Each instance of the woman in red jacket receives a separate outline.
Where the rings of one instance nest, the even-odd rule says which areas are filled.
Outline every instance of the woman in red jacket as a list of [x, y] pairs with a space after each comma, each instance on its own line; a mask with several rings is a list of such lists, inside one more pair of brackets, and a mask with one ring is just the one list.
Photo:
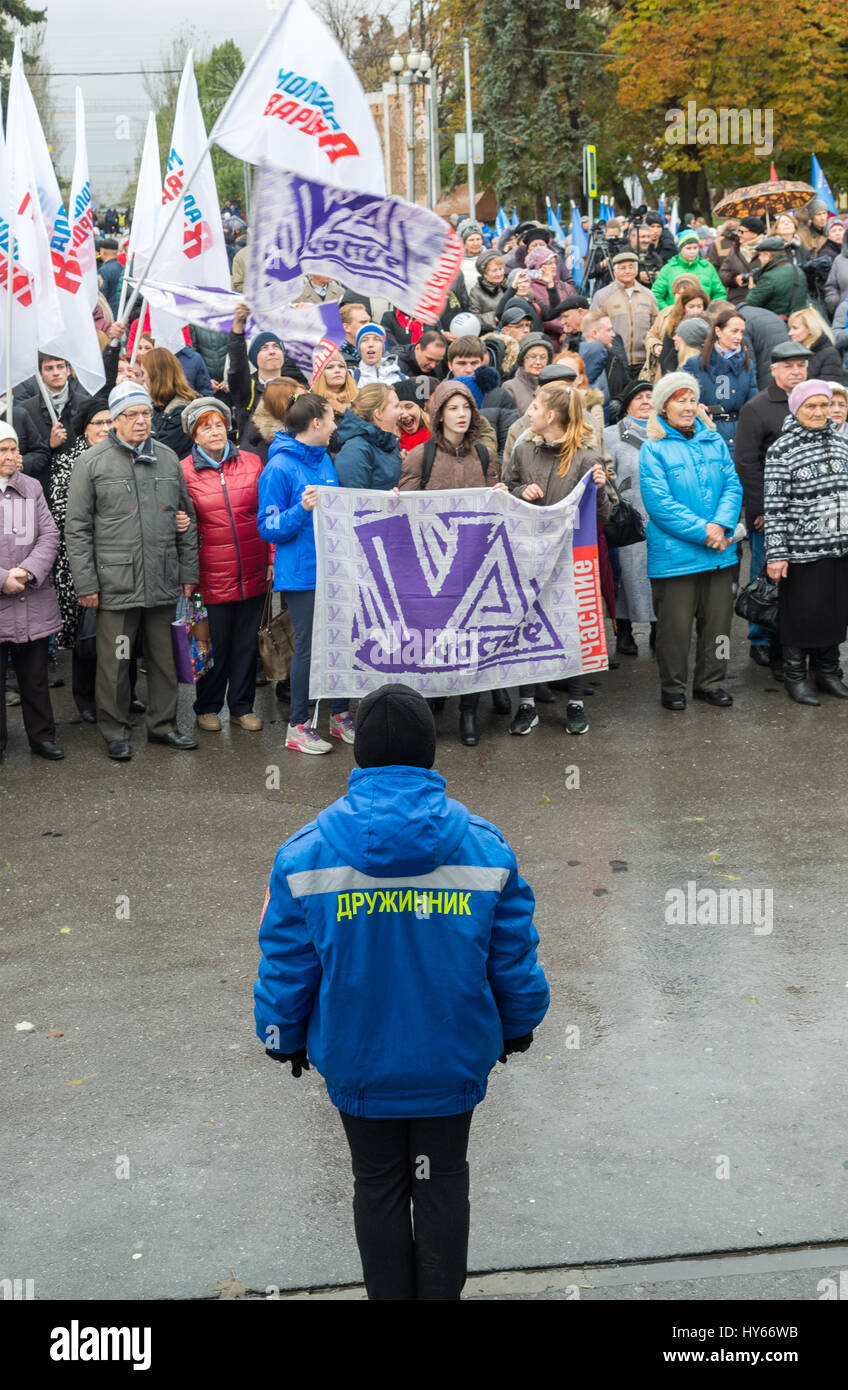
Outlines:
[[269, 548], [257, 530], [258, 484], [263, 462], [254, 454], [241, 451], [227, 439], [232, 417], [229, 407], [215, 398], [194, 399], [181, 414], [183, 429], [193, 442], [192, 452], [181, 464], [197, 520], [200, 548], [200, 592], [208, 612], [214, 661], [212, 669], [198, 680], [194, 707], [199, 729], [216, 732], [222, 728], [219, 714], [226, 696], [231, 722], [248, 731], [262, 730], [262, 719], [253, 712], [256, 681], [257, 634], [271, 568]]

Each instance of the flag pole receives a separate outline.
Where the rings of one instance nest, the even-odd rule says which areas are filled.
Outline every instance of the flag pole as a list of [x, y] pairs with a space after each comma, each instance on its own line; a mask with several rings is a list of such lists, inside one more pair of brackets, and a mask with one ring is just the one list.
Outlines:
[[[204, 160], [210, 153], [216, 142], [215, 133], [228, 107], [232, 104], [245, 85], [264, 53], [268, 36], [280, 25], [291, 7], [291, 0], [287, 0], [286, 8], [274, 22], [262, 42], [258, 45], [236, 84], [209, 135], [205, 146], [190, 177], [184, 181], [183, 188], [188, 190], [200, 171]], [[182, 198], [176, 200], [157, 239], [141, 278], [136, 282], [133, 293], [125, 309], [127, 316], [131, 314], [140, 293], [141, 288], [149, 276], [150, 269], [182, 202]]]
[[6, 327], [6, 421], [9, 426], [13, 427], [12, 352], [12, 315], [14, 259], [13, 248], [14, 237], [12, 225], [10, 221], [8, 236], [7, 260]]

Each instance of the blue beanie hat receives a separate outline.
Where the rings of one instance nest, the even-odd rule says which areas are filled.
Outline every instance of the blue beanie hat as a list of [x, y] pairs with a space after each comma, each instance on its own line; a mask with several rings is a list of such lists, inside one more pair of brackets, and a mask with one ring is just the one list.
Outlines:
[[253, 337], [250, 343], [248, 351], [248, 358], [251, 365], [255, 368], [257, 367], [257, 356], [262, 347], [271, 342], [278, 344], [284, 352], [284, 346], [278, 335], [268, 331], [258, 333]]
[[381, 337], [385, 345], [387, 341], [387, 335], [382, 326], [372, 322], [369, 322], [362, 326], [357, 333], [355, 341], [355, 345], [358, 352], [360, 342], [363, 336], [370, 334], [375, 334]]
[[682, 247], [686, 243], [691, 241], [700, 242], [700, 238], [698, 232], [692, 229], [687, 229], [678, 235], [678, 247]]
[[482, 404], [484, 397], [484, 392], [473, 376], [458, 376], [452, 379], [461, 383], [468, 388], [472, 395], [478, 410]]

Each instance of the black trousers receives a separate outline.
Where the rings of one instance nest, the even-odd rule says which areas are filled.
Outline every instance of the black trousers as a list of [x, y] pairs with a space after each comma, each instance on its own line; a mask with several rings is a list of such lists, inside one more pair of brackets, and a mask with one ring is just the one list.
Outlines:
[[207, 608], [214, 661], [212, 669], [197, 681], [194, 708], [196, 714], [219, 713], [226, 698], [230, 714], [236, 717], [253, 712], [257, 670], [257, 637], [265, 596], [261, 594], [255, 597], [223, 604], [208, 604]]
[[7, 721], [5, 697], [7, 664], [10, 657], [17, 677], [24, 725], [30, 745], [55, 741], [56, 730], [48, 686], [48, 637], [25, 643], [0, 643], [0, 752], [5, 750], [7, 743]]
[[374, 1301], [458, 1301], [466, 1278], [470, 1217], [467, 1149], [473, 1110], [455, 1116], [405, 1119], [366, 1119], [339, 1112], [351, 1150], [354, 1179], [354, 1224], [368, 1298]]

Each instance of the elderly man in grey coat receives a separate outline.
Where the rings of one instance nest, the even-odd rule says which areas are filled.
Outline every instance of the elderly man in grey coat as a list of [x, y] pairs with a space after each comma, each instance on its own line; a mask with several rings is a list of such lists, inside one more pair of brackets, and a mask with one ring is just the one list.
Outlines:
[[[129, 661], [136, 636], [142, 631], [148, 680], [147, 741], [183, 750], [197, 748], [196, 740], [176, 729], [178, 686], [171, 642], [171, 626], [179, 593], [189, 597], [198, 583], [198, 545], [196, 521], [177, 454], [151, 438], [152, 401], [144, 388], [128, 380], [113, 388], [108, 400], [113, 423], [109, 436], [81, 455], [71, 475], [64, 536], [79, 604], [97, 609], [97, 672], [95, 697], [98, 724], [111, 758], [124, 762], [131, 757]], [[176, 511], [188, 512], [192, 522], [186, 531], [176, 532]]]
[[51, 571], [59, 548], [59, 532], [49, 512], [40, 482], [22, 472], [22, 459], [17, 434], [8, 424], [0, 421], [0, 761], [4, 757], [7, 741], [5, 690], [7, 666], [10, 658], [18, 680], [24, 725], [32, 751], [49, 760], [61, 760], [65, 755], [55, 741], [56, 733], [48, 686], [48, 638], [62, 626]]

